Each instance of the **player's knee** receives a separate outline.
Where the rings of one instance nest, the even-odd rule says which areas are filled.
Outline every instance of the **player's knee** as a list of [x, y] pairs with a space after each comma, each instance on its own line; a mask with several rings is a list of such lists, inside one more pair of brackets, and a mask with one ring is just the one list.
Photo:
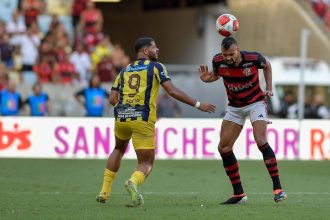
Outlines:
[[230, 152], [231, 150], [232, 152], [232, 147], [230, 146], [225, 146], [219, 145], [218, 148], [219, 153], [221, 154], [225, 154]]

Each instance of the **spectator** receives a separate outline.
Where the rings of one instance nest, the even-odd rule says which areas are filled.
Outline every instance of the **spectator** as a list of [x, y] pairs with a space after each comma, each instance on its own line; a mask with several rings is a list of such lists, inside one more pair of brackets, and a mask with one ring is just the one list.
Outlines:
[[21, 50], [20, 52], [22, 56], [22, 71], [23, 81], [27, 83], [35, 83], [35, 79], [34, 78], [33, 80], [31, 75], [35, 76], [35, 74], [31, 71], [33, 70], [33, 66], [36, 64], [39, 53], [40, 38], [39, 37], [35, 32], [32, 26], [27, 30], [27, 34], [23, 35], [19, 43]]
[[3, 34], [0, 39], [0, 57], [3, 62], [4, 62], [7, 67], [7, 68], [12, 69], [13, 67], [13, 62], [12, 53], [14, 49], [12, 45], [9, 44], [9, 35], [7, 34]]
[[38, 82], [43, 83], [49, 83], [53, 81], [54, 74], [53, 65], [49, 60], [49, 57], [47, 56], [42, 56], [41, 55], [40, 60], [33, 68], [33, 70], [37, 76]]
[[324, 104], [324, 96], [320, 94], [316, 94], [314, 97], [313, 102], [310, 108], [311, 110], [311, 118], [320, 119], [329, 119], [329, 112], [325, 105]]
[[21, 95], [17, 92], [16, 91], [16, 86], [15, 82], [10, 80], [8, 83], [7, 89], [3, 89], [0, 93], [0, 111], [2, 116], [17, 116], [19, 113], [19, 111], [22, 106], [22, 102]]
[[44, 116], [49, 115], [50, 106], [49, 99], [48, 95], [44, 92], [42, 92], [42, 88], [41, 84], [37, 83], [35, 84], [34, 84], [32, 88], [33, 90], [33, 95], [29, 96], [25, 102], [23, 103], [26, 104], [29, 106], [28, 112], [28, 115], [35, 116]]
[[65, 54], [64, 59], [63, 61], [56, 64], [55, 69], [54, 77], [54, 81], [63, 84], [73, 84], [74, 79], [79, 79], [79, 75], [78, 75], [74, 66], [69, 60], [69, 54]]
[[89, 72], [91, 68], [91, 61], [89, 56], [85, 50], [84, 46], [82, 43], [78, 43], [76, 47], [76, 50], [71, 54], [70, 61], [73, 65], [74, 64], [76, 70], [77, 70], [80, 79], [79, 84], [82, 85], [86, 86], [90, 77], [89, 74]]
[[94, 2], [91, 0], [87, 0], [86, 9], [82, 11], [80, 19], [80, 23], [82, 30], [83, 34], [85, 35], [89, 33], [90, 34], [95, 34], [99, 32], [101, 32], [103, 25], [103, 18], [102, 14], [100, 10], [96, 8]]
[[297, 112], [298, 114], [298, 107], [296, 103], [294, 95], [292, 91], [286, 91], [284, 95], [283, 100], [281, 100], [280, 107], [280, 111], [278, 114], [280, 118], [292, 118], [290, 119], [296, 118], [298, 117]]
[[97, 45], [95, 49], [92, 53], [91, 55], [92, 65], [92, 70], [95, 70], [97, 65], [102, 59], [104, 56], [111, 55], [111, 44], [109, 40], [109, 38], [105, 37], [107, 38], [102, 39]]
[[37, 17], [39, 14], [39, 1], [37, 0], [23, 0], [22, 4], [22, 8], [24, 12], [25, 22], [26, 26], [29, 27], [34, 23], [37, 23]]
[[178, 104], [174, 99], [169, 96], [167, 92], [163, 92], [163, 93], [159, 98], [157, 104], [157, 117], [161, 118], [162, 117], [179, 117], [181, 113], [181, 110]]
[[113, 82], [115, 79], [117, 75], [117, 72], [115, 67], [112, 61], [112, 59], [110, 55], [105, 55], [97, 65], [97, 71], [96, 69], [97, 74], [100, 78], [101, 82]]
[[18, 46], [14, 46], [14, 49], [12, 53], [13, 59], [13, 68], [12, 72], [14, 72], [18, 75], [22, 68], [22, 57], [20, 53], [20, 47]]
[[79, 25], [80, 17], [81, 13], [86, 9], [86, 6], [87, 0], [74, 0], [72, 6], [72, 17], [73, 27], [75, 28], [78, 23]]
[[90, 78], [90, 83], [89, 87], [77, 92], [75, 95], [76, 100], [83, 106], [85, 107], [87, 113], [86, 116], [93, 117], [100, 117], [103, 115], [106, 102], [108, 100], [109, 96], [108, 92], [102, 88], [100, 86], [100, 79], [97, 75], [93, 75], [91, 79]]
[[42, 57], [47, 57], [47, 58], [49, 62], [54, 63], [58, 60], [58, 55], [55, 50], [54, 48], [54, 44], [49, 41], [48, 36], [44, 38], [39, 48], [39, 60], [41, 56]]
[[12, 16], [12, 20], [11, 21], [7, 23], [7, 31], [10, 35], [12, 37], [23, 34], [26, 30], [26, 26], [22, 19], [20, 19], [20, 13], [19, 11], [15, 11]]

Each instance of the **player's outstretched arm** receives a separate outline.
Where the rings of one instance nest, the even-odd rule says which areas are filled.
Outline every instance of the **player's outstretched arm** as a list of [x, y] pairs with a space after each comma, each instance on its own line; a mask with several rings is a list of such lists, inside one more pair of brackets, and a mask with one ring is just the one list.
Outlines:
[[208, 70], [208, 66], [206, 65], [200, 65], [199, 70], [200, 78], [203, 82], [210, 83], [208, 82], [213, 82], [219, 79], [221, 77], [218, 75], [214, 74]]
[[166, 81], [161, 84], [162, 86], [169, 95], [178, 100], [189, 105], [197, 108], [201, 111], [205, 112], [214, 113], [216, 108], [216, 106], [212, 104], [206, 103], [201, 103], [197, 101], [189, 96], [184, 92], [178, 88], [174, 86], [171, 82], [172, 81]]

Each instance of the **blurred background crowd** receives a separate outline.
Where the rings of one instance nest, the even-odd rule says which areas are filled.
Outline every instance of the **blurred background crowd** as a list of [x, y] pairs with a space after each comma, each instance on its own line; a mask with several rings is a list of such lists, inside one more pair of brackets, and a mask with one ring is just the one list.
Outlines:
[[[77, 87], [90, 86], [91, 78], [97, 78], [95, 87], [99, 87], [101, 83], [113, 82], [118, 72], [131, 61], [119, 44], [113, 44], [109, 35], [103, 32], [103, 15], [92, 0], [74, 0], [71, 4], [71, 15], [61, 11], [53, 12], [46, 0], [0, 0], [0, 7], [0, 90], [6, 89], [14, 92], [17, 84], [33, 85], [34, 96], [36, 95], [35, 88], [41, 89], [43, 84], [58, 84]], [[17, 115], [26, 101], [18, 99], [9, 100], [5, 93], [1, 95], [0, 100], [2, 100], [1, 115]], [[35, 103], [37, 108], [47, 110], [44, 114], [40, 112], [36, 115], [50, 115], [49, 108], [45, 108], [45, 100], [40, 103]], [[94, 99], [105, 99], [104, 95]], [[60, 114], [65, 115], [64, 111]]]
[[109, 36], [103, 32], [103, 17], [101, 12], [91, 0], [73, 0], [72, 5], [71, 16], [62, 16], [48, 13], [47, 1], [43, 0], [27, 0], [17, 1], [2, 1], [0, 16], [0, 47], [1, 53], [0, 80], [0, 88], [4, 87], [9, 78], [18, 83], [28, 83], [33, 84], [37, 81], [41, 83], [55, 83], [66, 84], [87, 85], [90, 78], [94, 73], [100, 77], [101, 82], [109, 82], [113, 81], [116, 74], [121, 68], [129, 63], [130, 59], [125, 53], [119, 44], [113, 45]]

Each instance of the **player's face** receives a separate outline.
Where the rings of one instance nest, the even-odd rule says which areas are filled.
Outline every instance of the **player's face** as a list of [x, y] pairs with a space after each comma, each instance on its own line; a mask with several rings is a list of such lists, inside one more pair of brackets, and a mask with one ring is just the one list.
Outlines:
[[152, 41], [150, 46], [148, 48], [148, 55], [149, 59], [153, 61], [157, 61], [158, 59], [159, 50], [156, 45], [154, 41]]
[[223, 47], [222, 49], [222, 53], [225, 63], [230, 67], [235, 67], [239, 59], [239, 55], [240, 55], [238, 46], [234, 44], [232, 44], [226, 51]]

